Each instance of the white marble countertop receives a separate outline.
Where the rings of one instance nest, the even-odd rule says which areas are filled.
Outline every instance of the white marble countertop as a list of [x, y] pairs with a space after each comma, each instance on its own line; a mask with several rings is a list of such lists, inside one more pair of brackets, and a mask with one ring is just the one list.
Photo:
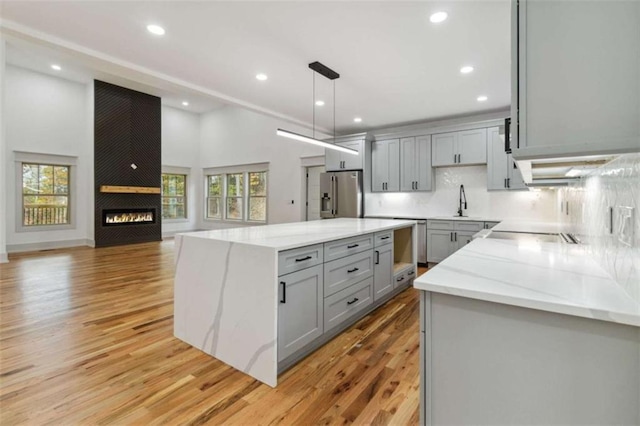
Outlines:
[[277, 250], [285, 250], [375, 232], [406, 227], [414, 225], [415, 221], [405, 220], [373, 219], [341, 218], [312, 221], [258, 226], [193, 232], [180, 234], [185, 236], [241, 243], [273, 248]]
[[[640, 326], [640, 306], [606, 272], [590, 259], [583, 246], [557, 243], [537, 243], [490, 239], [476, 239], [415, 280], [414, 287], [418, 289], [523, 307], [631, 325]], [[539, 226], [530, 229], [543, 229]]]
[[501, 219], [492, 218], [477, 216], [465, 216], [461, 217], [452, 215], [450, 216], [424, 216], [420, 217], [414, 216], [392, 215], [371, 215], [370, 218], [395, 218], [417, 220], [443, 220], [466, 221], [493, 222], [500, 222]]

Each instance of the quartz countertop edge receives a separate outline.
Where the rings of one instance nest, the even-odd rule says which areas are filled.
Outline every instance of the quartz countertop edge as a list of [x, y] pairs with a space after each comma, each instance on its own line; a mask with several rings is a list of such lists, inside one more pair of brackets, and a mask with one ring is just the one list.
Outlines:
[[338, 240], [366, 234], [402, 228], [414, 225], [415, 221], [409, 220], [373, 219], [367, 218], [335, 218], [304, 222], [276, 224], [265, 226], [255, 226], [192, 232], [176, 234], [182, 236], [223, 241], [267, 247], [280, 251]]
[[628, 295], [620, 285], [586, 255], [583, 247], [566, 245], [559, 243], [519, 244], [515, 241], [479, 239], [473, 241], [415, 280], [413, 285], [416, 289], [563, 314], [612, 322], [640, 327], [640, 305]]
[[453, 216], [455, 215], [447, 216], [425, 216], [403, 215], [402, 214], [396, 215], [377, 215], [372, 215], [366, 217], [368, 218], [384, 218], [406, 220], [445, 220], [460, 221], [483, 222], [501, 222], [503, 219], [492, 218], [477, 216]]

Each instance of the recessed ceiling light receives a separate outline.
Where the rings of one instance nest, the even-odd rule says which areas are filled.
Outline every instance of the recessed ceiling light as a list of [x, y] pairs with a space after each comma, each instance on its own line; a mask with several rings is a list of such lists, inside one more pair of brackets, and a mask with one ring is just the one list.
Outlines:
[[315, 105], [318, 106], [324, 106], [325, 104], [325, 102], [321, 100], [319, 100], [315, 102]]
[[460, 70], [461, 73], [466, 74], [471, 73], [474, 69], [474, 67], [470, 66], [463, 66]]
[[447, 19], [448, 15], [446, 12], [435, 12], [437, 13], [433, 13], [430, 17], [430, 21], [433, 23], [440, 23]]
[[185, 101], [183, 101], [182, 104], [184, 106], [189, 106], [189, 102]]
[[362, 118], [358, 117], [356, 117], [352, 120], [357, 123], [358, 123], [362, 122]]
[[483, 102], [488, 100], [488, 97], [484, 95], [480, 95], [482, 96], [477, 97], [477, 101], [479, 102]]
[[268, 79], [268, 76], [266, 74], [260, 73], [256, 75], [256, 79], [261, 80], [259, 81], [264, 81]]
[[165, 33], [165, 29], [158, 25], [157, 25], [152, 24], [147, 26], [147, 30], [153, 34], [158, 35], [164, 35]]
[[58, 65], [57, 64], [53, 64], [52, 66], [51, 64], [51, 68], [57, 71], [60, 71], [61, 69], [62, 68]]

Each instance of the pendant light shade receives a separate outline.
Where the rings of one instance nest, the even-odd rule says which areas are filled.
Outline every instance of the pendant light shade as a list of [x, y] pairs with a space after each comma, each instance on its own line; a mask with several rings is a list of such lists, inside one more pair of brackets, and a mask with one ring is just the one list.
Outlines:
[[[359, 155], [359, 151], [344, 147], [325, 141], [320, 140], [315, 138], [315, 107], [312, 109], [313, 113], [313, 137], [309, 137], [282, 129], [277, 129], [276, 135], [289, 138], [295, 140], [312, 144], [326, 148], [335, 150], [355, 155]], [[309, 64], [309, 68], [330, 80], [334, 81], [333, 88], [334, 95], [333, 110], [334, 138], [335, 141], [335, 80], [341, 76], [336, 72], [317, 61]], [[315, 102], [315, 75], [314, 73], [313, 86], [313, 95], [312, 106]]]

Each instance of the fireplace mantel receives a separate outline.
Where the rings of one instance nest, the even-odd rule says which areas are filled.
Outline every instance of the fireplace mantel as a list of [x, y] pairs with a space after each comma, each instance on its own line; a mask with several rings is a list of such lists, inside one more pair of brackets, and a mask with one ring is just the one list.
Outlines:
[[119, 186], [103, 185], [99, 187], [101, 193], [121, 193], [144, 194], [161, 194], [161, 187], [152, 187], [130, 186]]

